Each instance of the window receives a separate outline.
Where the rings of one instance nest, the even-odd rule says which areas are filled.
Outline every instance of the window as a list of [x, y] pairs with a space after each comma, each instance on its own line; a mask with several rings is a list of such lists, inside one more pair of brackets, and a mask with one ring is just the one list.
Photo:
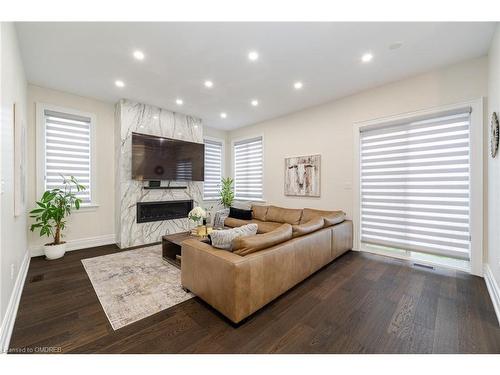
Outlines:
[[263, 147], [262, 136], [250, 139], [242, 140], [234, 143], [234, 173], [235, 199], [246, 200], [263, 200]]
[[471, 241], [470, 234], [471, 163], [470, 146], [470, 108], [462, 109], [436, 115], [429, 115], [417, 119], [360, 129], [360, 141], [361, 243], [376, 245], [465, 260], [470, 260]]
[[223, 173], [223, 143], [221, 140], [209, 139], [204, 139], [205, 149], [205, 176], [203, 190], [204, 200], [217, 200], [219, 196], [220, 185]]
[[63, 187], [61, 175], [68, 176], [74, 176], [80, 183], [86, 187], [85, 191], [77, 193], [83, 205], [92, 205], [94, 193], [92, 186], [93, 182], [92, 175], [92, 115], [83, 115], [70, 110], [54, 109], [40, 104], [38, 111], [41, 125], [37, 126], [38, 131], [37, 136], [39, 144], [38, 161], [39, 173], [39, 195], [45, 190]]

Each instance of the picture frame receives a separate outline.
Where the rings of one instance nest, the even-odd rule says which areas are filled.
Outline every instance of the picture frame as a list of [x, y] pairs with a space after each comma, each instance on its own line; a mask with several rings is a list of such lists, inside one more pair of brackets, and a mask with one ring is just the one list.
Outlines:
[[284, 192], [285, 196], [310, 197], [320, 197], [321, 193], [320, 189], [321, 185], [321, 155], [317, 154], [315, 155], [311, 155], [291, 157], [285, 158], [284, 175]]
[[14, 145], [14, 216], [20, 216], [26, 211], [26, 129], [24, 120], [21, 115], [20, 106], [18, 103], [13, 103], [13, 123]]

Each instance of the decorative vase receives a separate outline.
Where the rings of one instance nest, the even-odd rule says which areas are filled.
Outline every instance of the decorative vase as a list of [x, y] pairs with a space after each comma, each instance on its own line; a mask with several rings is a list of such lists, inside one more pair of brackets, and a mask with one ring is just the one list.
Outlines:
[[197, 228], [197, 234], [199, 237], [203, 237], [207, 235], [207, 229], [205, 225], [199, 225]]
[[44, 253], [47, 259], [52, 260], [60, 258], [64, 256], [66, 249], [66, 243], [64, 242], [57, 245], [52, 244], [48, 244], [44, 245]]

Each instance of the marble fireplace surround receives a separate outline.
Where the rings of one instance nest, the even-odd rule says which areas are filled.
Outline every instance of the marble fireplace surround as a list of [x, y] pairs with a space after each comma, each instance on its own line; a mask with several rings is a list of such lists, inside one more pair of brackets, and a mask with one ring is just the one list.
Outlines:
[[187, 218], [141, 223], [137, 223], [137, 202], [193, 200], [193, 206], [202, 205], [202, 182], [186, 182], [162, 181], [162, 186], [185, 186], [185, 189], [158, 189], [154, 190], [142, 189], [148, 183], [131, 179], [131, 136], [133, 132], [178, 139], [194, 142], [203, 143], [203, 130], [201, 120], [195, 117], [173, 112], [157, 107], [122, 99], [116, 104], [115, 113], [115, 142], [117, 146], [115, 152], [116, 172], [116, 221], [117, 245], [121, 248], [125, 248], [158, 242], [163, 235], [185, 231], [189, 229], [190, 224]]

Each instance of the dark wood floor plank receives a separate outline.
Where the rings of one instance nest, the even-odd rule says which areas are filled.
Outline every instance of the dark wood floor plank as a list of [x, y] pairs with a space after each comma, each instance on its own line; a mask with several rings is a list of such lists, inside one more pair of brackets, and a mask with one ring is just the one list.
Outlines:
[[417, 267], [407, 262], [364, 253], [350, 252], [328, 265], [269, 304], [238, 326], [233, 325], [219, 313], [198, 298], [191, 299], [115, 331], [111, 328], [80, 260], [120, 252], [116, 246], [103, 246], [69, 253], [63, 259], [47, 261], [40, 257], [32, 259], [24, 288], [10, 345], [11, 349], [50, 347], [63, 352], [80, 353], [432, 353], [500, 353], [500, 328], [483, 279], [463, 273], [441, 269], [430, 270]]

